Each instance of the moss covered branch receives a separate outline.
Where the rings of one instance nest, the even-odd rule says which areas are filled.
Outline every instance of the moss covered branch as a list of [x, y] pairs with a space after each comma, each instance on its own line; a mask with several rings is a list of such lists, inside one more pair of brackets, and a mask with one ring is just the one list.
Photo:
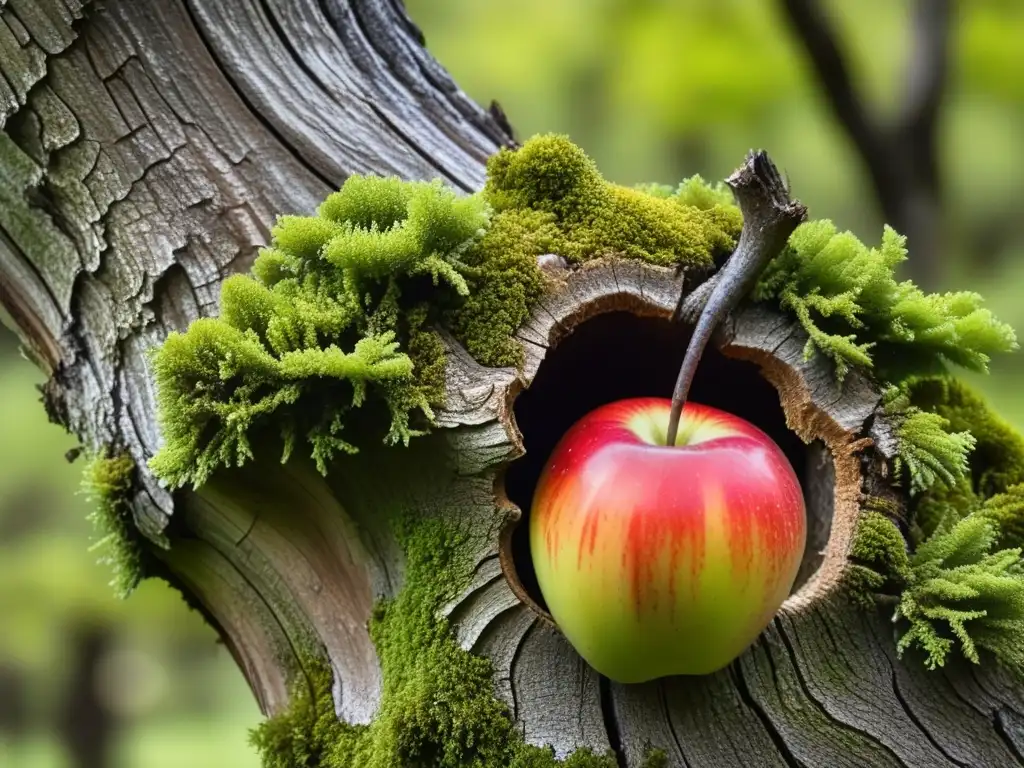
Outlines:
[[[252, 741], [267, 768], [492, 768], [503, 766], [510, 768], [617, 768], [616, 756], [578, 749], [562, 763], [551, 749], [527, 745], [508, 708], [494, 695], [492, 662], [458, 647], [445, 620], [438, 618], [443, 605], [458, 594], [470, 577], [465, 565], [473, 561], [460, 550], [468, 544], [463, 535], [436, 519], [399, 521], [396, 527], [406, 558], [405, 586], [396, 598], [379, 603], [369, 628], [380, 657], [385, 683], [380, 711], [370, 726], [353, 726], [339, 721], [334, 714], [331, 670], [325, 662], [314, 655], [306, 662], [313, 675], [296, 686], [290, 710], [266, 722], [253, 732]], [[652, 749], [642, 768], [664, 768], [664, 754]]]

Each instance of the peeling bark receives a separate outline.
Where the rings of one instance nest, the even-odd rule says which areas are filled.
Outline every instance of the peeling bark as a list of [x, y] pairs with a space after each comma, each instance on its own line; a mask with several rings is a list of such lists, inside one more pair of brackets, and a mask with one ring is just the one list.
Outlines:
[[[450, 339], [447, 405], [433, 434], [404, 449], [368, 448], [324, 478], [300, 461], [222, 473], [203, 489], [173, 497], [143, 469], [159, 444], [146, 352], [172, 331], [216, 310], [221, 280], [248, 266], [278, 213], [306, 213], [353, 172], [393, 173], [408, 179], [441, 177], [467, 192], [482, 185], [485, 158], [512, 138], [500, 110], [483, 111], [466, 98], [422, 48], [420, 35], [395, 2], [384, 0], [268, 0], [245, 2], [0, 0], [0, 301], [35, 359], [50, 376], [45, 398], [51, 414], [90, 446], [129, 450], [141, 470], [133, 513], [152, 545], [157, 571], [177, 583], [218, 628], [268, 715], [282, 710], [309, 654], [325, 654], [332, 664], [337, 715], [352, 723], [368, 723], [380, 705], [381, 673], [366, 627], [375, 599], [394, 595], [403, 584], [403, 556], [381, 510], [441, 516], [469, 536], [469, 586], [444, 609], [459, 645], [494, 661], [495, 687], [530, 743], [552, 745], [560, 757], [580, 748], [615, 749], [626, 766], [638, 766], [649, 746], [665, 749], [671, 766], [1000, 766], [1024, 763], [1024, 687], [992, 665], [927, 672], [915, 656], [897, 661], [887, 616], [865, 614], [845, 604], [841, 582], [863, 493], [872, 491], [893, 452], [892, 436], [877, 412], [879, 392], [854, 372], [839, 386], [822, 360], [803, 360], [804, 334], [790, 319], [758, 306], [743, 306], [720, 328], [694, 385], [694, 398], [735, 397], [783, 441], [802, 479], [811, 518], [810, 546], [798, 588], [760, 639], [727, 670], [703, 678], [672, 678], [633, 687], [609, 683], [584, 664], [546, 616], [516, 549], [516, 519], [525, 513], [532, 434], [527, 411], [541, 408], [558, 357], [600, 352], [589, 329], [637, 322], [637, 343], [660, 349], [670, 388], [688, 333], [671, 322], [683, 275], [614, 258], [571, 271], [553, 254], [544, 269], [558, 283], [517, 335], [527, 354], [523, 370], [482, 368]], [[623, 381], [594, 381], [610, 392]]]
[[[3, 302], [31, 353], [52, 376], [45, 393], [50, 413], [89, 443], [125, 446], [141, 466], [158, 444], [146, 350], [197, 317], [215, 313], [221, 279], [249, 266], [278, 213], [308, 213], [351, 173], [393, 174], [410, 179], [442, 178], [467, 192], [482, 185], [484, 159], [511, 138], [495, 118], [472, 103], [420, 46], [405, 12], [390, 2], [109, 2], [93, 5], [57, 0], [11, 0], [2, 7], [3, 28], [13, 34], [0, 65], [16, 95], [0, 109], [0, 280]], [[140, 528], [159, 539], [174, 507], [169, 494], [146, 475], [136, 511]]]

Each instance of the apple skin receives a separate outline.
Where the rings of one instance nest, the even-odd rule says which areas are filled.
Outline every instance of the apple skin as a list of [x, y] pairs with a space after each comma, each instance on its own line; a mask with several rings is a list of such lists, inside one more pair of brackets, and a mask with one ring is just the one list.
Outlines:
[[676, 446], [664, 445], [671, 402], [661, 398], [636, 398], [604, 405], [584, 416], [560, 440], [542, 473], [534, 496], [529, 527], [531, 552], [541, 592], [557, 625], [583, 658], [598, 672], [617, 682], [636, 683], [670, 675], [698, 675], [720, 670], [740, 655], [770, 622], [792, 588], [804, 552], [806, 533], [805, 507], [799, 481], [781, 449], [761, 430], [735, 415], [707, 406], [687, 402], [682, 414]]

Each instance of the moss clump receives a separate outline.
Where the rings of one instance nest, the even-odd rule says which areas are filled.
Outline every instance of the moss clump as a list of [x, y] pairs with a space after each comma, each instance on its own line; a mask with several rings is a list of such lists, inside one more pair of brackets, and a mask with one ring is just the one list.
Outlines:
[[443, 395], [444, 353], [431, 324], [443, 302], [468, 294], [468, 285], [460, 270], [460, 258], [482, 234], [491, 216], [486, 202], [479, 197], [461, 198], [438, 183], [408, 183], [393, 179], [353, 176], [321, 205], [315, 217], [282, 216], [273, 231], [273, 244], [258, 257], [251, 276], [232, 276], [222, 286], [220, 318], [196, 320], [185, 334], [172, 333], [153, 359], [165, 445], [151, 461], [152, 469], [173, 486], [202, 484], [217, 467], [242, 464], [253, 456], [251, 438], [267, 431], [280, 435], [285, 459], [300, 440], [306, 442], [322, 471], [337, 452], [353, 452], [356, 447], [342, 434], [351, 412], [370, 401], [384, 405], [391, 419], [386, 442], [406, 442], [428, 425]]
[[[895, 269], [907, 256], [904, 238], [886, 226], [879, 248], [868, 248], [849, 232], [840, 233], [830, 221], [814, 221], [798, 226], [782, 253], [768, 265], [754, 291], [755, 300], [777, 302], [781, 308], [794, 314], [808, 335], [804, 355], [823, 354], [833, 362], [839, 380], [854, 366], [868, 369], [884, 388], [883, 403], [886, 414], [894, 423], [898, 442], [897, 473], [906, 479], [911, 493], [919, 496], [933, 489], [952, 493], [969, 474], [984, 486], [992, 484], [977, 475], [978, 461], [998, 464], [999, 447], [988, 447], [983, 433], [994, 432], [997, 440], [1020, 441], [1008, 428], [996, 426], [988, 410], [964, 401], [963, 390], [949, 378], [950, 364], [985, 373], [991, 355], [1018, 348], [1013, 329], [995, 319], [976, 293], [926, 294], [910, 282], [896, 282]], [[921, 508], [926, 517], [938, 519], [934, 511], [941, 506], [934, 495], [925, 499]], [[878, 533], [870, 522], [863, 527], [866, 537]], [[945, 400], [952, 391], [961, 401]]]
[[[551, 214], [562, 236], [554, 252], [575, 263], [606, 255], [618, 255], [662, 265], [710, 265], [715, 254], [733, 249], [742, 224], [736, 207], [718, 197], [713, 199], [708, 210], [689, 203], [695, 193], [690, 187], [671, 198], [605, 182], [591, 158], [564, 136], [550, 135], [533, 138], [517, 150], [503, 149], [489, 161], [486, 195], [497, 211], [526, 209]], [[701, 182], [695, 181], [692, 187], [701, 187]]]
[[894, 617], [896, 621], [905, 620], [909, 625], [896, 646], [901, 654], [914, 645], [924, 651], [929, 668], [942, 667], [955, 646], [971, 662], [980, 663], [979, 650], [984, 649], [1018, 672], [1024, 670], [1024, 647], [1018, 642], [1024, 631], [1024, 566], [1019, 548], [994, 551], [999, 535], [997, 527], [983, 516], [970, 514], [962, 520], [943, 524], [919, 546], [911, 559], [909, 576]]
[[950, 430], [970, 432], [975, 441], [975, 447], [968, 460], [971, 490], [983, 498], [1005, 492], [1011, 486], [1024, 481], [1024, 437], [995, 412], [981, 396], [965, 383], [949, 377], [920, 377], [909, 383], [908, 390], [913, 405], [938, 414], [948, 421]]
[[[1024, 439], [990, 410], [985, 401], [964, 384], [947, 376], [908, 379], [900, 393], [908, 423], [923, 421], [922, 414], [942, 421], [928, 426], [930, 437], [910, 437], [916, 446], [937, 445], [918, 477], [936, 474], [934, 483], [917, 482], [918, 494], [910, 503], [912, 554], [907, 554], [905, 538], [889, 518], [869, 510], [860, 519], [849, 577], [852, 594], [860, 602], [870, 602], [874, 593], [893, 595], [897, 602], [894, 618], [901, 630], [898, 651], [920, 648], [930, 669], [943, 666], [955, 649], [976, 664], [980, 659], [979, 651], [984, 649], [1019, 671], [1024, 671], [1024, 656], [1018, 640], [1024, 628], [1024, 565], [1021, 560], [1024, 529]], [[937, 463], [948, 430], [971, 437], [973, 451], [960, 453], [954, 466]]]
[[911, 540], [915, 543], [919, 543], [933, 534], [946, 519], [961, 519], [979, 509], [979, 499], [972, 489], [969, 476], [959, 479], [953, 487], [936, 487], [916, 498], [911, 507], [913, 520], [910, 532]]
[[574, 264], [602, 256], [617, 255], [663, 265], [709, 265], [716, 254], [733, 249], [742, 226], [740, 214], [724, 185], [710, 186], [697, 176], [664, 193], [656, 184], [645, 190], [622, 187], [605, 181], [591, 159], [564, 136], [546, 135], [533, 138], [517, 150], [503, 149], [488, 163], [488, 181], [483, 195], [495, 211], [488, 233], [470, 248], [462, 260], [470, 290], [466, 300], [449, 312], [446, 321], [456, 337], [479, 362], [493, 366], [516, 366], [522, 362], [522, 348], [511, 338], [543, 294], [546, 282], [537, 264], [537, 255], [554, 252]]
[[918, 539], [928, 537], [943, 524], [973, 515], [984, 517], [994, 524], [998, 533], [997, 547], [1024, 547], [1024, 438], [992, 411], [983, 398], [962, 382], [946, 378], [930, 377], [915, 380], [906, 388], [914, 407], [926, 409], [943, 419], [953, 428], [969, 433], [975, 442], [975, 448], [968, 457], [965, 474], [957, 483], [933, 488], [916, 501], [912, 510]]
[[891, 385], [883, 394], [884, 411], [894, 422], [898, 446], [897, 472], [909, 476], [911, 493], [915, 493], [927, 490], [936, 485], [951, 489], [965, 476], [969, 469], [969, 456], [977, 442], [969, 431], [951, 432], [949, 420], [937, 413], [912, 404], [908, 388]]
[[[252, 738], [266, 768], [491, 768], [502, 766], [513, 768], [616, 768], [615, 756], [580, 750], [560, 764], [550, 750], [526, 745], [506, 706], [494, 695], [492, 663], [461, 649], [454, 641], [445, 620], [436, 618], [441, 607], [471, 575], [461, 566], [470, 560], [459, 552], [466, 541], [434, 518], [407, 524], [401, 538], [406, 554], [406, 582], [396, 599], [379, 604], [371, 622], [371, 634], [377, 649], [384, 677], [380, 711], [370, 726], [353, 726], [338, 722], [334, 714], [330, 669], [324, 661], [307, 662], [309, 679], [296, 687], [290, 710], [259, 725]], [[664, 755], [652, 751], [645, 768], [657, 768]]]
[[470, 286], [469, 295], [461, 305], [449, 311], [446, 321], [455, 336], [475, 359], [487, 366], [518, 366], [522, 363], [523, 350], [512, 337], [543, 293], [546, 282], [536, 260], [543, 253], [557, 253], [563, 237], [551, 214], [529, 209], [508, 209], [494, 215], [490, 228], [465, 258], [467, 281]]
[[142, 580], [142, 548], [139, 534], [132, 517], [130, 493], [132, 489], [135, 465], [130, 456], [123, 454], [112, 457], [97, 456], [86, 467], [83, 478], [83, 494], [95, 507], [88, 517], [100, 537], [90, 549], [104, 551], [100, 561], [112, 568], [113, 577], [110, 583], [120, 598], [126, 598]]
[[979, 650], [986, 650], [1018, 672], [1024, 672], [1024, 650], [1018, 640], [1024, 629], [1024, 569], [1020, 548], [999, 549], [999, 528], [982, 514], [970, 514], [960, 520], [952, 513], [908, 556], [903, 535], [889, 518], [870, 510], [861, 517], [846, 579], [852, 599], [866, 608], [875, 605], [874, 593], [891, 595], [897, 603], [893, 617], [901, 634], [896, 649], [901, 656], [911, 647], [923, 652], [926, 665], [931, 669], [944, 666], [955, 648], [972, 663], [980, 663]]
[[260, 755], [263, 768], [331, 768], [331, 754], [340, 744], [350, 744], [359, 740], [365, 728], [350, 725], [339, 721], [335, 713], [332, 691], [333, 676], [330, 666], [317, 655], [307, 653], [302, 660], [303, 677], [293, 685], [288, 709], [264, 722], [251, 732], [250, 741]]
[[755, 290], [755, 299], [775, 301], [796, 315], [809, 337], [805, 354], [822, 353], [833, 361], [840, 380], [851, 366], [871, 367], [879, 380], [897, 384], [912, 374], [941, 374], [948, 362], [975, 371], [986, 371], [991, 354], [1017, 349], [1014, 331], [983, 308], [980, 295], [969, 292], [926, 294], [910, 282], [896, 282], [895, 267], [906, 258], [905, 238], [886, 226], [880, 247], [868, 248], [849, 232], [840, 233], [831, 222], [826, 220], [804, 223], [791, 236], [787, 247], [766, 269]]
[[1008, 487], [1004, 493], [997, 494], [986, 499], [977, 511], [979, 515], [991, 521], [995, 526], [1000, 535], [997, 541], [998, 546], [1024, 549], [1024, 483], [1019, 483]]
[[904, 587], [910, 573], [909, 557], [905, 540], [898, 528], [886, 515], [867, 506], [859, 521], [857, 533], [849, 556], [850, 562], [845, 575], [845, 583], [853, 600], [863, 607], [874, 607], [876, 594], [896, 594]]
[[1024, 573], [1019, 566], [1024, 494], [1007, 490], [1024, 479], [1024, 441], [948, 373], [951, 364], [985, 372], [991, 355], [1018, 347], [1013, 330], [995, 319], [974, 293], [925, 294], [910, 282], [897, 283], [894, 268], [906, 258], [905, 239], [886, 227], [879, 248], [868, 248], [849, 233], [839, 233], [829, 221], [801, 224], [782, 253], [768, 266], [755, 290], [754, 299], [775, 302], [795, 315], [809, 336], [804, 355], [825, 354], [833, 363], [840, 381], [851, 367], [868, 368], [884, 389], [883, 406], [897, 436], [896, 470], [910, 490], [911, 548], [890, 515], [868, 507], [861, 516], [845, 581], [852, 599], [862, 605], [874, 605], [878, 594], [896, 600], [895, 620], [902, 630], [898, 651], [920, 646], [930, 667], [942, 666], [955, 647], [974, 662], [983, 647], [1011, 664], [1024, 660], [1013, 650], [1024, 615]]

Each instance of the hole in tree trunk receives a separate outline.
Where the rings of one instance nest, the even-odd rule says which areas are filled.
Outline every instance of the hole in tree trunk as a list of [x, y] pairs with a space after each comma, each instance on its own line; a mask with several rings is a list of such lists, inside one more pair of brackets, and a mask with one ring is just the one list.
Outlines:
[[[559, 439], [581, 417], [602, 404], [626, 398], [645, 396], [669, 397], [689, 340], [689, 329], [661, 318], [616, 311], [596, 316], [583, 322], [549, 351], [529, 387], [518, 394], [513, 406], [516, 423], [524, 441], [525, 455], [509, 464], [504, 476], [504, 495], [522, 511], [523, 516], [503, 541], [505, 572], [517, 594], [546, 613], [529, 552], [529, 517], [533, 493], [541, 473]], [[777, 390], [761, 376], [756, 363], [729, 358], [709, 344], [701, 361], [688, 399], [736, 414], [762, 429], [783, 449], [803, 487], [808, 516], [807, 545], [804, 558], [792, 591], [796, 591], [821, 564], [821, 551], [828, 539], [832, 519], [834, 472], [830, 453], [820, 440], [806, 446], [787, 426]]]

